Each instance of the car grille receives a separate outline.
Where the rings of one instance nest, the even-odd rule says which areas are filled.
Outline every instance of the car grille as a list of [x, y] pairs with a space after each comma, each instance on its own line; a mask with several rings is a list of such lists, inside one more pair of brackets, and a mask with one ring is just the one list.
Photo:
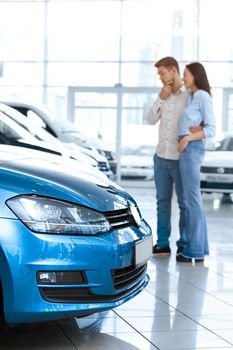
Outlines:
[[135, 221], [128, 208], [124, 208], [126, 209], [117, 210], [106, 212], [104, 212], [104, 214], [109, 222], [110, 224], [112, 229], [119, 229], [127, 227], [132, 225], [136, 225]]
[[109, 169], [109, 167], [107, 163], [105, 162], [100, 162], [99, 160], [98, 165], [99, 170], [104, 171], [108, 171]]
[[211, 182], [201, 181], [201, 182], [200, 186], [202, 191], [204, 192], [205, 188], [207, 191], [207, 189], [212, 190], [210, 189], [217, 190], [223, 190], [223, 192], [229, 190], [229, 191], [233, 191], [233, 184], [231, 183], [227, 183]]
[[56, 303], [73, 303], [77, 304], [88, 303], [99, 303], [114, 302], [122, 299], [130, 295], [135, 292], [141, 288], [143, 288], [148, 284], [149, 278], [146, 273], [146, 265], [144, 265], [143, 274], [142, 271], [138, 277], [130, 281], [124, 286], [128, 288], [126, 288], [122, 291], [117, 292], [116, 294], [108, 295], [104, 295], [94, 294], [89, 287], [43, 287], [39, 287], [40, 293], [43, 299], [49, 302]]
[[117, 289], [125, 288], [134, 284], [138, 282], [138, 280], [142, 278], [146, 274], [147, 264], [143, 264], [145, 265], [137, 266], [130, 266], [125, 268], [113, 270], [111, 271], [113, 283], [116, 290]]
[[210, 173], [219, 174], [219, 173], [218, 169], [221, 168], [225, 169], [224, 170], [224, 173], [222, 174], [233, 174], [233, 168], [217, 167], [212, 167], [202, 166], [201, 168], [201, 172], [204, 173]]

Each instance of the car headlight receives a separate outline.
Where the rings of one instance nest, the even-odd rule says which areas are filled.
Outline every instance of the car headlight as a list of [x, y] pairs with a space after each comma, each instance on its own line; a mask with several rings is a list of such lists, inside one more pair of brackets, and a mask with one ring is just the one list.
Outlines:
[[46, 197], [31, 195], [24, 195], [22, 196], [18, 196], [10, 199], [6, 202], [8, 206], [21, 221], [32, 231], [39, 233], [63, 234], [72, 235], [95, 235], [107, 232], [111, 229], [110, 224], [104, 215], [90, 208], [54, 199]]

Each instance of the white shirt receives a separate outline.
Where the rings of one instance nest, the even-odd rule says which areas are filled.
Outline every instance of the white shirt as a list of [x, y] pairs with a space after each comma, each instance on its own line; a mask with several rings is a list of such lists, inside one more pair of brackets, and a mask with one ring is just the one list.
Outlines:
[[149, 124], [156, 124], [160, 119], [159, 132], [159, 139], [158, 144], [156, 150], [156, 154], [160, 157], [165, 159], [174, 160], [179, 159], [178, 145], [179, 141], [179, 125], [181, 116], [187, 103], [188, 93], [183, 86], [175, 93], [171, 93], [167, 99], [163, 100], [159, 98], [156, 100], [148, 114], [147, 119]]

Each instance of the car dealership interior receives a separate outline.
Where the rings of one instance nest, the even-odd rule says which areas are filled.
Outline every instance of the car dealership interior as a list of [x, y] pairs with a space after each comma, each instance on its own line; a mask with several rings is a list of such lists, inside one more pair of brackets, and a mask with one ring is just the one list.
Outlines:
[[[233, 58], [232, 23], [233, 0], [0, 0], [0, 225], [0, 349], [37, 350], [154, 350], [233, 349]], [[215, 122], [215, 136], [204, 139], [205, 154], [200, 169], [200, 193], [207, 224], [209, 251], [203, 258], [185, 257], [189, 261], [181, 262], [177, 259], [178, 250], [180, 210], [174, 185], [170, 211], [171, 223], [170, 249], [168, 254], [155, 254], [153, 248], [157, 241], [158, 219], [157, 189], [154, 180], [154, 158], [159, 140], [159, 122], [149, 126], [148, 114], [154, 102], [159, 98], [163, 84], [154, 63], [166, 56], [173, 56], [179, 63], [181, 80], [187, 63], [199, 62], [205, 67], [210, 84]]]

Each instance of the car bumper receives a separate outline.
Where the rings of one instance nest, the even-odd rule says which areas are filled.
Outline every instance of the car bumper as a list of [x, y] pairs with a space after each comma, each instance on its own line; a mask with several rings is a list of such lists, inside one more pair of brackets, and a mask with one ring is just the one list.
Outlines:
[[200, 185], [201, 189], [201, 191], [205, 192], [228, 193], [232, 193], [233, 191], [233, 175], [231, 174], [214, 174], [216, 173], [205, 174], [201, 173], [200, 179], [201, 179]]
[[[51, 320], [68, 317], [81, 316], [113, 308], [131, 299], [146, 287], [149, 279], [146, 273], [146, 264], [150, 254], [150, 250], [145, 258], [143, 251], [141, 259], [135, 256], [135, 246], [149, 248], [152, 244], [152, 237], [150, 227], [144, 221], [141, 228], [131, 227], [113, 231], [108, 234], [94, 237], [82, 236], [60, 236], [44, 234], [32, 234], [19, 220], [1, 219], [1, 265], [0, 269], [4, 300], [4, 308], [5, 318], [8, 323], [33, 322]], [[84, 276], [82, 280], [69, 284], [60, 282], [55, 284], [39, 281], [37, 276], [40, 271], [45, 272], [59, 271], [63, 273], [77, 271]]]

